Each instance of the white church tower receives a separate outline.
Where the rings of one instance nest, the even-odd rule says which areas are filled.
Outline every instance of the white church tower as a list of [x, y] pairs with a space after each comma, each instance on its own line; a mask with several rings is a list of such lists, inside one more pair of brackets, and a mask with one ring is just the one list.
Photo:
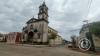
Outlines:
[[44, 1], [43, 4], [39, 6], [39, 10], [38, 17], [39, 20], [43, 20], [42, 21], [41, 23], [43, 28], [42, 31], [42, 41], [43, 43], [47, 43], [48, 41], [48, 8], [45, 3]]
[[39, 6], [39, 8], [38, 19], [43, 19], [47, 21], [48, 21], [48, 8], [45, 3], [44, 1], [43, 4]]

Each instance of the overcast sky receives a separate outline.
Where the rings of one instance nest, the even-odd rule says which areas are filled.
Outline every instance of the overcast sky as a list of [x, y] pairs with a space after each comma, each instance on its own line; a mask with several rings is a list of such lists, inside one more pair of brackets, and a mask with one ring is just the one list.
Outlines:
[[[45, 0], [47, 7], [48, 5], [49, 11], [49, 23], [50, 21], [49, 26], [50, 26], [58, 31], [61, 36], [66, 39], [69, 40], [71, 35], [75, 34], [78, 35], [79, 30], [84, 23], [82, 21], [87, 19], [88, 21], [89, 19], [89, 22], [97, 21], [100, 20], [100, 0], [93, 0], [91, 5], [90, 9], [88, 8], [89, 4], [89, 1], [91, 0]], [[0, 0], [0, 32], [14, 32], [18, 31], [17, 32], [22, 30], [22, 28], [29, 19], [34, 16], [35, 17], [37, 17], [39, 7], [43, 2], [43, 0]], [[89, 14], [88, 12], [89, 10]]]

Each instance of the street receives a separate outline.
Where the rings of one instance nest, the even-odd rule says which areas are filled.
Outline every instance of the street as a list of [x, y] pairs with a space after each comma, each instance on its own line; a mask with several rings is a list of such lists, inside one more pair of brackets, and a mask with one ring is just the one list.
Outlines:
[[12, 45], [4, 44], [0, 44], [0, 56], [97, 56], [93, 54], [87, 54], [83, 53], [70, 50], [64, 47], [53, 47], [43, 46], [39, 46], [25, 45]]

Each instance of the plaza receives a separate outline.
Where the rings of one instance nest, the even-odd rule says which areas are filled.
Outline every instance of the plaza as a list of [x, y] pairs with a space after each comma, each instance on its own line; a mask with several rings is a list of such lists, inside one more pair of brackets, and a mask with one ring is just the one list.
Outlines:
[[[2, 43], [0, 45], [0, 56], [95, 56], [97, 55], [84, 53], [74, 51], [66, 48], [67, 47], [61, 47], [63, 46], [59, 47], [51, 47], [40, 45], [42, 46], [34, 45], [27, 45], [15, 44], [17, 45], [13, 44], [15, 45], [10, 44], [6, 44]], [[99, 56], [98, 54], [97, 56]]]

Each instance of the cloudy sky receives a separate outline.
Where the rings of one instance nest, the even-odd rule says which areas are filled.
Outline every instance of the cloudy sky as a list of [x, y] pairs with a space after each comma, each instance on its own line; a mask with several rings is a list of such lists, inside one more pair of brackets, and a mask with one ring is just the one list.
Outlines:
[[[50, 21], [49, 26], [50, 26], [55, 29], [58, 30], [59, 34], [64, 38], [67, 40], [69, 40], [71, 35], [75, 34], [78, 35], [79, 30], [84, 23], [81, 21], [88, 20], [89, 20], [89, 22], [97, 21], [100, 20], [100, 0], [92, 0], [91, 6], [89, 10], [88, 6], [89, 7], [90, 0], [45, 0], [47, 7], [48, 5], [49, 11], [49, 23]], [[17, 32], [22, 30], [22, 27], [26, 24], [24, 23], [30, 19], [30, 18], [34, 16], [35, 17], [37, 17], [38, 12], [38, 8], [43, 2], [43, 0], [0, 0], [0, 32], [13, 32], [17, 31]]]

